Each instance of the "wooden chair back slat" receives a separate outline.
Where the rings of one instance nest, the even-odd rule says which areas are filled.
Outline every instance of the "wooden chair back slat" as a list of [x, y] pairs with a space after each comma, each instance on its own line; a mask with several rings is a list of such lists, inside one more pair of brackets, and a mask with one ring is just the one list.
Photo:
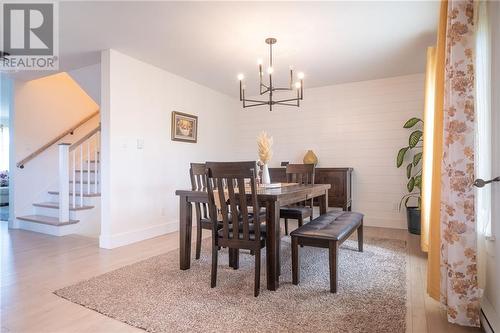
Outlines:
[[[246, 195], [239, 195], [239, 206], [241, 211], [240, 211], [243, 222], [243, 239], [250, 239], [249, 236], [249, 226], [248, 215], [249, 217], [247, 197]], [[238, 192], [240, 193], [244, 193], [246, 194], [245, 182], [244, 178], [239, 178], [237, 179], [238, 187]]]
[[[207, 191], [206, 168], [205, 163], [191, 163], [190, 168], [190, 175], [192, 190], [197, 191]], [[195, 207], [197, 214], [200, 214], [201, 218], [205, 219], [209, 219], [208, 205], [205, 203], [195, 203]]]
[[254, 221], [254, 226], [255, 240], [259, 240], [261, 235], [260, 224], [260, 208], [258, 204], [257, 195], [257, 187], [256, 174], [254, 171], [254, 177], [250, 178], [251, 196], [251, 201], [253, 205], [253, 209], [254, 215], [253, 217]]

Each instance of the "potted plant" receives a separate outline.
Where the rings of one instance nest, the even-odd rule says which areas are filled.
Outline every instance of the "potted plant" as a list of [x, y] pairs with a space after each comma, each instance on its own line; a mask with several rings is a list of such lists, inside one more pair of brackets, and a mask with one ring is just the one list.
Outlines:
[[[409, 136], [408, 146], [401, 148], [398, 152], [395, 165], [399, 168], [406, 164], [407, 189], [408, 193], [403, 196], [399, 204], [399, 210], [401, 210], [403, 205], [406, 207], [407, 215], [408, 231], [413, 234], [420, 234], [421, 227], [420, 224], [421, 200], [422, 174], [422, 162], [423, 122], [420, 118], [413, 117], [402, 126], [407, 129], [413, 129]], [[407, 165], [404, 161], [409, 162]]]

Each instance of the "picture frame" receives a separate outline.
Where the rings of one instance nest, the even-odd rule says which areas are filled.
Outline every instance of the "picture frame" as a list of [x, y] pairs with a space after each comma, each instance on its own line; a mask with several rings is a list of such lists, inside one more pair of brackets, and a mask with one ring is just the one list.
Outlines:
[[172, 111], [171, 124], [171, 141], [177, 141], [193, 143], [197, 143], [198, 117], [195, 115], [188, 114], [175, 111]]

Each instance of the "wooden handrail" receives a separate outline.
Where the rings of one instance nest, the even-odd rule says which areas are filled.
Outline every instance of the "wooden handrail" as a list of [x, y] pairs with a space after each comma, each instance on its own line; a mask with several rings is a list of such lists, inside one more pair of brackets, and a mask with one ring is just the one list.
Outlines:
[[99, 114], [99, 109], [93, 113], [80, 121], [69, 129], [65, 131], [29, 155], [17, 163], [16, 166], [22, 169], [26, 163], [33, 159], [50, 147], [69, 134], [73, 134], [74, 130], [76, 129], [85, 123], [98, 114]]
[[84, 142], [94, 135], [96, 133], [100, 131], [101, 130], [101, 126], [100, 125], [94, 129], [87, 134], [79, 140], [71, 145], [69, 149], [70, 152], [79, 146]]

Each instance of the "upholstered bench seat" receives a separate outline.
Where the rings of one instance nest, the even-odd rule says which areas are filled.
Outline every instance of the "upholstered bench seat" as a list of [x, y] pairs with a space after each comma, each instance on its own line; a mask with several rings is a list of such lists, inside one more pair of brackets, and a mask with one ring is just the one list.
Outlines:
[[338, 248], [353, 232], [357, 230], [358, 242], [358, 248], [361, 253], [363, 250], [363, 214], [353, 212], [335, 211], [331, 211], [316, 218], [312, 221], [293, 231], [290, 235], [292, 239], [292, 276], [293, 284], [297, 285], [299, 282], [299, 257], [298, 253], [299, 245], [304, 246], [320, 247], [329, 249], [330, 281], [330, 292], [335, 293], [337, 289], [337, 283], [338, 275], [337, 270]]

